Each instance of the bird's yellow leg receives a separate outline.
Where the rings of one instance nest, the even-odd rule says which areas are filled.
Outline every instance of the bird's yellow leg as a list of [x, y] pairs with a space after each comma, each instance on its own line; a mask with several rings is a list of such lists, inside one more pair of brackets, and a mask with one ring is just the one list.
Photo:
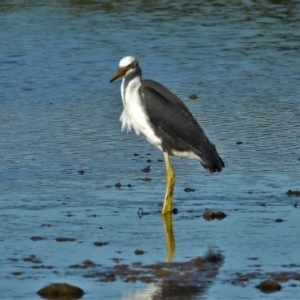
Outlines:
[[166, 257], [166, 261], [167, 263], [171, 262], [175, 248], [175, 241], [173, 233], [172, 214], [163, 214], [162, 217], [163, 222], [164, 226], [165, 235], [166, 239], [166, 253], [167, 253]]
[[175, 183], [175, 175], [171, 166], [168, 153], [164, 152], [164, 157], [166, 168], [166, 188], [164, 201], [162, 210], [162, 214], [166, 214], [171, 212], [172, 211], [172, 207], [173, 191]]

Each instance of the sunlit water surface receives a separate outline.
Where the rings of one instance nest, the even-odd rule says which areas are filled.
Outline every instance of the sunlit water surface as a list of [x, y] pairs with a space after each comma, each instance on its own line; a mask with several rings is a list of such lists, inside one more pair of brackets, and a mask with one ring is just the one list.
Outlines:
[[[183, 262], [204, 254], [210, 249], [222, 253], [225, 260], [211, 284], [194, 299], [270, 299], [253, 287], [261, 280], [253, 280], [243, 286], [232, 284], [235, 273], [300, 271], [299, 210], [296, 205], [300, 199], [286, 196], [287, 189], [299, 190], [300, 166], [300, 62], [300, 1], [231, 1], [225, 5], [222, 1], [206, 1], [200, 4], [182, 0], [172, 4], [167, 1], [34, 1], [9, 0], [0, 2], [1, 40], [0, 63], [0, 128], [1, 140], [0, 155], [1, 221], [0, 242], [0, 299], [38, 299], [37, 290], [53, 282], [67, 282], [81, 287], [86, 293], [83, 299], [154, 299], [155, 284], [125, 283], [121, 280], [105, 283], [84, 276], [68, 267], [88, 259], [107, 268], [115, 265], [114, 257], [126, 264], [138, 261], [152, 263], [165, 261], [166, 249], [163, 225], [159, 212], [165, 186], [165, 171], [161, 153], [140, 136], [120, 131], [119, 116], [122, 110], [119, 81], [108, 84], [122, 56], [133, 55], [138, 58], [145, 78], [152, 78], [164, 84], [185, 102], [217, 148], [226, 165], [224, 172], [209, 177], [198, 162], [173, 158], [172, 163], [176, 173], [174, 205], [180, 212], [172, 217], [176, 244], [172, 262]], [[282, 291], [271, 295], [272, 299], [296, 299], [300, 292], [300, 282], [290, 280], [282, 284]], [[221, 221], [206, 222], [201, 215], [206, 209], [225, 212], [228, 217]], [[74, 242], [57, 243], [57, 237], [76, 238]], [[137, 214], [139, 207], [152, 214], [139, 218]], [[41, 263], [23, 260], [33, 254]], [[137, 249], [145, 250], [145, 254], [138, 257], [133, 253]], [[109, 242], [103, 247], [93, 246], [96, 241]], [[192, 92], [199, 96], [194, 102], [188, 98]], [[150, 173], [145, 174], [140, 170], [151, 165]], [[44, 237], [41, 241], [31, 241], [32, 236]], [[195, 192], [185, 193], [185, 187], [195, 188]], [[53, 268], [34, 268], [41, 264]], [[278, 218], [284, 219], [280, 224], [274, 221]], [[121, 188], [114, 187], [117, 182], [122, 184]], [[142, 181], [150, 176], [151, 182]], [[85, 170], [81, 176], [77, 170]], [[17, 277], [13, 272], [22, 272]]]

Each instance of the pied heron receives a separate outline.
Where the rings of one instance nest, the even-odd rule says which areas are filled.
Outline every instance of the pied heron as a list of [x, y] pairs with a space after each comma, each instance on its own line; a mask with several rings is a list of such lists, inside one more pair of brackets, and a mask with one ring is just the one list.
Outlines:
[[183, 158], [184, 157], [197, 159], [210, 173], [219, 172], [225, 167], [223, 160], [219, 156], [214, 144], [209, 141], [206, 135], [186, 106], [178, 97], [161, 84], [152, 80], [142, 80], [142, 72], [137, 60], [134, 57], [129, 56], [122, 58], [119, 64], [119, 68], [109, 81], [112, 82], [122, 76], [121, 95], [124, 108], [120, 118], [122, 125], [122, 130], [130, 131], [133, 127], [137, 135], [143, 133], [149, 142], [161, 150], [164, 154], [167, 175], [165, 196], [162, 211], [162, 215], [172, 211], [173, 190], [175, 182], [175, 175], [169, 160], [169, 155]]

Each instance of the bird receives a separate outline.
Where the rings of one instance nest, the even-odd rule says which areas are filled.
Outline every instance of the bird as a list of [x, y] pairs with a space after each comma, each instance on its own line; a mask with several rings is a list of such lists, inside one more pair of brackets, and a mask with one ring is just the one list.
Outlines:
[[123, 104], [123, 110], [119, 120], [122, 124], [121, 131], [128, 131], [134, 129], [137, 135], [143, 134], [149, 142], [163, 152], [166, 169], [166, 189], [161, 213], [164, 215], [172, 212], [173, 193], [175, 182], [175, 174], [170, 161], [169, 155], [182, 158], [192, 158], [198, 160], [209, 173], [220, 172], [226, 166], [218, 153], [214, 144], [210, 141], [201, 127], [187, 107], [179, 98], [163, 85], [153, 80], [147, 79], [142, 79], [142, 71], [136, 58], [132, 56], [126, 56], [120, 60], [118, 69], [110, 79], [110, 83], [123, 76], [121, 87], [121, 96]]

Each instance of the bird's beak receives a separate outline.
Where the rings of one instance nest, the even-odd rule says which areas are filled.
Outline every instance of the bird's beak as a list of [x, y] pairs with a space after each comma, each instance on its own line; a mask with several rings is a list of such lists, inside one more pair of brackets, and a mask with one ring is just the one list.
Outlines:
[[126, 71], [127, 70], [123, 68], [119, 68], [115, 74], [114, 74], [110, 80], [110, 84], [111, 83], [118, 78], [124, 75], [125, 75]]

